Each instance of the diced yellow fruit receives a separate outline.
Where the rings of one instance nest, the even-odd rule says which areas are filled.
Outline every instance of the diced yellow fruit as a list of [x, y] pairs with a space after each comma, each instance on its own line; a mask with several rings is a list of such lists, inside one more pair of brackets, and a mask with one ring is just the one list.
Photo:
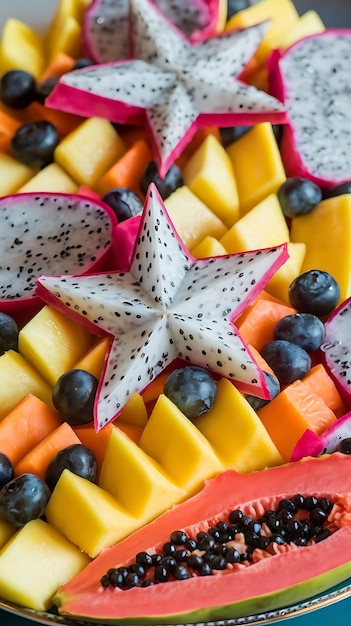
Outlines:
[[36, 610], [47, 610], [52, 605], [52, 597], [59, 588], [86, 567], [90, 559], [64, 537], [54, 528], [39, 518], [29, 522], [18, 531], [5, 546], [0, 555], [0, 596], [6, 600]]
[[210, 236], [206, 236], [196, 247], [192, 249], [192, 255], [197, 259], [217, 256], [226, 255], [227, 252], [223, 245], [215, 238]]
[[274, 46], [286, 49], [301, 39], [308, 36], [321, 33], [325, 31], [325, 26], [317, 12], [312, 9], [301, 16], [297, 22], [292, 27], [285, 30], [279, 35], [279, 39], [274, 43]]
[[222, 465], [210, 444], [189, 419], [180, 411], [176, 405], [162, 393], [158, 399], [140, 438], [139, 445], [144, 451], [157, 461], [173, 480], [177, 484], [186, 490], [189, 495], [199, 490], [203, 485], [204, 480], [212, 477], [224, 469]]
[[92, 374], [99, 379], [102, 371], [107, 351], [110, 341], [109, 337], [105, 337], [98, 340], [91, 348], [73, 367], [77, 369], [82, 369], [87, 371]]
[[291, 222], [291, 231], [290, 235], [293, 242], [302, 242], [306, 244], [306, 254], [301, 269], [301, 273], [314, 269], [318, 269], [329, 272], [338, 281], [340, 288], [340, 302], [351, 296], [351, 195], [347, 194], [322, 201], [315, 210], [306, 215], [293, 218]]
[[42, 40], [38, 34], [26, 24], [13, 18], [9, 18], [6, 22], [3, 29], [0, 47], [0, 76], [9, 71], [15, 69], [19, 69], [24, 70], [32, 74], [35, 78], [39, 78], [44, 68], [44, 56]]
[[142, 450], [118, 428], [111, 432], [100, 474], [99, 485], [114, 496], [119, 503], [132, 515], [138, 520], [140, 526], [144, 525], [173, 505], [184, 499], [186, 495], [184, 491], [173, 483], [163, 470], [160, 465]]
[[248, 132], [227, 147], [227, 151], [233, 165], [236, 178], [239, 197], [240, 215], [244, 214], [269, 195], [276, 192], [286, 179], [285, 173], [278, 146], [270, 123], [263, 123], [255, 126]]
[[223, 31], [225, 27], [227, 20], [227, 10], [228, 6], [227, 4], [227, 0], [219, 0], [217, 29], [216, 30], [218, 33]]
[[9, 523], [5, 521], [0, 519], [0, 550], [9, 540], [14, 534], [18, 528]]
[[219, 238], [223, 236], [227, 229], [223, 222], [186, 186], [184, 185], [171, 194], [165, 201], [165, 206], [178, 233], [185, 245], [190, 251], [198, 245], [202, 240], [207, 235]]
[[50, 384], [54, 385], [61, 374], [74, 367], [78, 359], [84, 355], [92, 345], [93, 337], [84, 327], [73, 321], [62, 313], [46, 305], [20, 330], [18, 343], [20, 352], [38, 371]]
[[209, 134], [192, 156], [183, 170], [183, 178], [185, 183], [192, 192], [221, 219], [228, 228], [239, 218], [239, 202], [237, 188], [232, 163], [226, 151], [218, 140], [214, 135]]
[[54, 155], [55, 162], [62, 166], [70, 175], [75, 180], [80, 184], [93, 188], [101, 176], [124, 154], [126, 150], [125, 144], [117, 132], [109, 121], [101, 118], [94, 117], [84, 121], [73, 131], [64, 137], [55, 150]]
[[306, 252], [306, 245], [303, 243], [296, 243], [288, 242], [288, 251], [289, 257], [285, 263], [278, 269], [265, 288], [268, 292], [286, 304], [290, 304], [289, 294], [288, 290], [290, 285], [295, 278], [300, 275], [302, 266]]
[[271, 194], [252, 209], [233, 225], [221, 239], [220, 242], [226, 249], [230, 253], [234, 253], [268, 247], [282, 244], [289, 241], [289, 230], [278, 199], [275, 194]]
[[222, 378], [217, 385], [217, 394], [214, 406], [211, 410], [197, 418], [195, 424], [198, 428], [212, 444], [223, 464], [227, 469], [231, 468], [244, 473], [282, 464], [281, 456], [256, 413], [244, 397], [229, 380]]
[[117, 502], [113, 496], [101, 487], [65, 469], [58, 480], [45, 510], [47, 520], [74, 544], [94, 559], [103, 549], [118, 542], [138, 527], [138, 520], [131, 515]]
[[79, 186], [57, 163], [52, 163], [41, 170], [20, 188], [17, 192], [39, 192], [72, 193], [77, 193]]
[[293, 0], [262, 0], [256, 3], [234, 15], [227, 23], [226, 30], [237, 28], [242, 28], [251, 26], [267, 20], [269, 20], [269, 26], [261, 44], [256, 51], [255, 56], [262, 64], [273, 48], [274, 50], [277, 34], [288, 28], [292, 28], [299, 18], [299, 15], [292, 1]]
[[36, 174], [37, 170], [18, 161], [10, 155], [4, 153], [0, 153], [0, 169], [1, 173], [0, 180], [0, 196], [10, 195], [18, 191], [21, 186], [24, 185]]
[[142, 396], [137, 393], [133, 393], [117, 419], [115, 423], [118, 427], [122, 421], [122, 423], [140, 427], [144, 427], [148, 420], [148, 416], [144, 400]]
[[81, 25], [83, 14], [91, 2], [91, 0], [60, 0], [58, 4], [52, 21], [49, 27], [46, 39], [46, 43], [49, 59], [51, 60], [60, 52], [68, 54], [74, 58], [78, 57], [81, 52]]
[[10, 350], [0, 356], [0, 378], [1, 382], [0, 395], [0, 420], [5, 417], [16, 404], [28, 394], [33, 394], [50, 406], [52, 406], [52, 399], [51, 401], [52, 390], [48, 383], [44, 380], [33, 366], [27, 362], [23, 356], [17, 352]]

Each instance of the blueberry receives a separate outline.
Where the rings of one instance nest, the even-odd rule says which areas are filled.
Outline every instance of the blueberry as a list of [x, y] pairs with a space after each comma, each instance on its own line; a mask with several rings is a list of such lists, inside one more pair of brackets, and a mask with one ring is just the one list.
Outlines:
[[0, 312], [0, 355], [4, 354], [5, 351], [9, 350], [13, 350], [18, 351], [18, 338], [19, 330], [17, 324], [13, 318], [2, 312]]
[[229, 127], [225, 127], [219, 128], [220, 138], [222, 143], [224, 147], [226, 147], [238, 140], [241, 137], [251, 130], [252, 126], [231, 126]]
[[27, 473], [13, 479], [4, 486], [0, 492], [0, 518], [18, 527], [22, 526], [34, 519], [40, 518], [43, 514], [50, 496], [50, 490], [46, 483], [41, 479], [33, 474]]
[[255, 411], [256, 411], [264, 406], [273, 399], [277, 396], [280, 391], [280, 385], [278, 379], [269, 372], [263, 372], [268, 388], [270, 396], [270, 399], [264, 399], [250, 394], [246, 395], [246, 399]]
[[142, 212], [143, 208], [143, 203], [137, 194], [126, 188], [115, 188], [110, 190], [101, 197], [102, 201], [109, 205], [116, 215], [119, 223]]
[[290, 177], [279, 187], [277, 194], [283, 212], [286, 217], [292, 218], [309, 213], [322, 201], [322, 191], [315, 183], [307, 179], [296, 177]]
[[93, 416], [94, 402], [98, 384], [97, 378], [85, 370], [77, 369], [72, 369], [61, 375], [56, 382], [52, 392], [52, 398], [54, 406], [65, 421], [72, 425], [82, 424], [93, 420]]
[[278, 379], [282, 387], [304, 377], [311, 368], [311, 359], [308, 353], [302, 348], [295, 344], [285, 340], [274, 340], [264, 345], [260, 353], [274, 372]]
[[216, 395], [216, 384], [209, 372], [199, 367], [193, 366], [186, 366], [172, 372], [165, 382], [164, 389], [165, 394], [189, 419], [193, 419], [211, 409], [214, 403]]
[[84, 57], [83, 57], [76, 59], [76, 60], [72, 68], [72, 71], [81, 69], [92, 66], [93, 65], [93, 61], [91, 59]]
[[289, 286], [289, 299], [292, 307], [301, 312], [308, 312], [320, 317], [327, 315], [336, 307], [340, 297], [340, 289], [338, 284], [334, 277], [327, 272], [316, 269], [304, 273], [298, 276]]
[[142, 176], [140, 184], [142, 192], [146, 194], [149, 184], [154, 182], [163, 200], [173, 193], [176, 189], [184, 184], [181, 171], [176, 165], [172, 165], [166, 174], [164, 178], [160, 177], [157, 165], [155, 161], [151, 161], [146, 168]]
[[341, 440], [338, 447], [338, 451], [339, 451], [344, 454], [348, 454], [347, 455], [351, 454], [351, 438], [345, 438]]
[[12, 480], [14, 476], [12, 463], [11, 462], [9, 458], [4, 454], [0, 452], [0, 489], [2, 489], [6, 484]]
[[234, 15], [243, 10], [247, 9], [250, 5], [250, 1], [248, 0], [228, 0], [227, 5], [227, 20], [228, 20]]
[[36, 167], [43, 167], [52, 162], [54, 151], [59, 142], [59, 136], [56, 127], [51, 123], [45, 120], [40, 121], [29, 122], [19, 127], [11, 139], [11, 150], [13, 157], [25, 164]]
[[59, 81], [60, 77], [58, 75], [54, 75], [41, 82], [37, 86], [35, 99], [43, 105], [45, 101]]
[[350, 194], [351, 192], [351, 181], [346, 181], [327, 190], [324, 190], [323, 194], [323, 198], [326, 199], [346, 194]]
[[322, 344], [325, 334], [325, 330], [324, 325], [320, 318], [310, 313], [296, 313], [284, 317], [277, 322], [274, 329], [274, 339], [283, 339], [289, 341], [298, 345], [308, 352], [312, 352], [318, 349]]
[[64, 469], [68, 469], [73, 473], [92, 482], [96, 481], [97, 468], [97, 464], [95, 456], [91, 450], [82, 444], [73, 444], [59, 451], [49, 464], [46, 473], [45, 480], [52, 491]]
[[30, 104], [35, 99], [36, 85], [34, 77], [28, 72], [20, 70], [11, 70], [3, 75], [0, 82], [0, 98], [3, 103], [11, 108], [18, 109], [24, 108]]

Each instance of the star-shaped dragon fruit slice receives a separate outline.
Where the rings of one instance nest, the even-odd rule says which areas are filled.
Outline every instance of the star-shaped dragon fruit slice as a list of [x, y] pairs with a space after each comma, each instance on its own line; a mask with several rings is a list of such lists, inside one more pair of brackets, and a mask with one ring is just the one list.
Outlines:
[[[84, 17], [83, 35], [86, 49], [91, 59], [96, 63], [106, 63], [130, 57], [129, 19], [130, 13], [130, 0], [93, 0]], [[153, 0], [163, 13], [190, 39], [194, 41], [203, 40], [221, 30], [221, 22], [224, 22], [222, 14], [225, 13], [222, 0]]]
[[165, 367], [177, 358], [201, 366], [230, 379], [244, 392], [266, 395], [267, 390], [263, 374], [255, 362], [232, 322], [253, 299], [287, 258], [286, 245], [267, 249], [199, 260], [193, 258], [180, 240], [168, 215], [156, 187], [151, 184], [147, 196], [129, 272], [100, 273], [81, 277], [73, 276], [42, 276], [37, 281], [37, 292], [43, 300], [95, 329], [97, 333], [108, 333], [112, 338], [110, 348], [98, 389], [95, 411], [95, 425], [98, 430], [117, 416], [133, 393], [142, 392]]
[[238, 78], [259, 45], [268, 25], [263, 23], [241, 31], [231, 31], [195, 44], [190, 42], [163, 14], [150, 0], [131, 0], [131, 31], [134, 59], [104, 64], [65, 74], [46, 101], [47, 106], [82, 115], [106, 117], [113, 122], [135, 124], [147, 123], [151, 132], [161, 176], [165, 175], [168, 169], [200, 126], [215, 125], [253, 124], [264, 121], [279, 123], [285, 120], [284, 107], [279, 101], [266, 93], [241, 82]]

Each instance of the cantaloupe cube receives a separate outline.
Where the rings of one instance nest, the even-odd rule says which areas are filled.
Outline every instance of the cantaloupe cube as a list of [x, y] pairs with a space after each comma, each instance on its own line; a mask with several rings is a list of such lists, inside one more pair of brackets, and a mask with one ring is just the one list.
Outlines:
[[285, 263], [279, 268], [266, 286], [266, 290], [273, 295], [284, 302], [290, 305], [289, 292], [289, 287], [295, 278], [301, 274], [301, 270], [306, 252], [306, 245], [303, 243], [298, 243], [288, 242], [288, 251], [289, 257]]
[[188, 187], [184, 185], [172, 193], [165, 201], [165, 206], [180, 237], [186, 246], [190, 251], [198, 245], [207, 234], [216, 238], [222, 237], [227, 230], [226, 226]]
[[239, 201], [235, 177], [232, 163], [227, 153], [217, 138], [213, 135], [209, 134], [189, 160], [183, 170], [183, 178], [185, 183], [191, 191], [215, 213], [228, 228], [233, 225], [239, 216]]
[[0, 394], [0, 420], [4, 418], [14, 406], [28, 394], [33, 394], [51, 406], [52, 402], [51, 396], [52, 394], [52, 388], [47, 382], [29, 362], [20, 354], [11, 349], [0, 356], [0, 377], [1, 381]]
[[8, 154], [0, 153], [0, 169], [1, 173], [0, 180], [0, 195], [3, 196], [12, 194], [18, 192], [21, 186], [25, 185], [37, 172], [37, 169], [26, 165], [20, 162]]
[[0, 596], [6, 600], [36, 610], [46, 610], [50, 608], [52, 601], [52, 597], [59, 587], [66, 583], [89, 563], [90, 559], [64, 537], [52, 526], [40, 519], [36, 519], [29, 522], [18, 531], [6, 544], [0, 554]]
[[206, 236], [196, 247], [192, 249], [192, 255], [197, 259], [225, 255], [227, 254], [227, 252], [223, 245], [215, 238], [210, 236]]
[[81, 185], [85, 185], [93, 188], [101, 176], [125, 153], [126, 149], [125, 144], [117, 132], [109, 121], [101, 118], [93, 117], [82, 122], [77, 128], [67, 135], [62, 140], [56, 148], [54, 154], [54, 161], [63, 167], [70, 175], [75, 180]]
[[263, 248], [282, 244], [289, 241], [289, 230], [278, 199], [275, 194], [271, 194], [258, 204], [235, 223], [219, 241], [229, 253], [233, 253]]
[[139, 447], [157, 461], [173, 480], [177, 484], [186, 490], [188, 496], [201, 488], [205, 479], [212, 477], [222, 471], [223, 467], [211, 445], [188, 418], [180, 411], [176, 405], [162, 393], [158, 399], [139, 440]]
[[244, 397], [229, 380], [222, 378], [217, 385], [217, 394], [213, 409], [195, 419], [195, 425], [204, 435], [209, 440], [223, 464], [227, 469], [231, 468], [244, 473], [282, 464], [282, 458], [271, 438], [256, 413]]
[[116, 427], [111, 433], [108, 443], [103, 464], [100, 472], [99, 485], [108, 492], [132, 515], [137, 518], [140, 526], [144, 525], [173, 505], [185, 498], [186, 492], [175, 484], [159, 464], [155, 461]]
[[109, 493], [99, 486], [65, 469], [58, 480], [45, 510], [46, 520], [73, 543], [86, 553], [94, 558], [104, 549], [116, 543], [137, 528], [139, 521], [127, 512], [123, 506]]
[[24, 70], [32, 74], [35, 78], [39, 78], [43, 71], [44, 67], [44, 52], [42, 40], [38, 34], [26, 24], [14, 18], [10, 18], [6, 22], [3, 29], [0, 47], [0, 75], [14, 69], [19, 69]]
[[54, 385], [61, 374], [74, 367], [78, 359], [82, 357], [90, 348], [93, 342], [93, 335], [80, 325], [72, 320], [62, 313], [46, 305], [19, 331], [19, 351], [41, 374], [49, 384]]
[[41, 192], [64, 193], [77, 193], [78, 189], [78, 184], [56, 163], [51, 163], [41, 170], [35, 175], [18, 190], [18, 193]]
[[248, 132], [227, 147], [227, 152], [233, 164], [237, 185], [239, 197], [240, 215], [243, 215], [269, 195], [275, 193], [286, 179], [285, 173], [278, 146], [270, 123], [262, 123], [255, 126]]

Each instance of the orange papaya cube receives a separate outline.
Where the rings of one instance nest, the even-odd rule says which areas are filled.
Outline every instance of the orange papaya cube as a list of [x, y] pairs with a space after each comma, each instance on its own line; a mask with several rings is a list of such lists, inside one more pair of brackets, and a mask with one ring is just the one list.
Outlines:
[[77, 369], [82, 369], [87, 371], [99, 379], [102, 371], [107, 351], [110, 341], [109, 337], [103, 337], [96, 342], [85, 355], [83, 355], [80, 359], [73, 367]]
[[322, 363], [318, 363], [313, 366], [303, 379], [303, 383], [309, 386], [312, 391], [322, 398], [328, 407], [335, 413], [338, 418], [345, 414], [346, 408], [342, 398], [332, 379], [328, 374]]
[[60, 51], [51, 61], [47, 66], [41, 76], [39, 82], [43, 82], [49, 78], [62, 75], [70, 71], [73, 67], [75, 60], [72, 56], [64, 52]]
[[100, 179], [96, 185], [97, 192], [103, 195], [111, 189], [121, 187], [129, 189], [141, 196], [140, 183], [141, 178], [148, 164], [152, 159], [152, 152], [146, 141], [140, 139], [134, 143]]
[[235, 174], [239, 198], [239, 205], [240, 215], [243, 215], [269, 195], [275, 193], [286, 179], [285, 172], [277, 143], [270, 123], [259, 123], [226, 148], [228, 154], [232, 162]]
[[0, 110], [0, 148], [1, 152], [10, 153], [10, 145], [12, 137], [20, 126], [20, 122], [10, 115]]
[[28, 393], [0, 422], [0, 446], [1, 452], [8, 456], [14, 466], [35, 446], [52, 431], [62, 424], [62, 420], [57, 411], [56, 411], [34, 395]]
[[273, 301], [263, 298], [258, 298], [254, 305], [247, 314], [242, 321], [237, 319], [236, 325], [239, 330], [240, 334], [246, 343], [251, 344], [256, 350], [260, 351], [265, 344], [273, 340], [274, 327], [280, 319], [288, 315], [296, 313], [296, 310], [282, 303]]
[[295, 445], [307, 428], [319, 435], [337, 419], [334, 413], [326, 404], [323, 399], [313, 392], [310, 387], [300, 380], [296, 380], [277, 395], [273, 400], [257, 411], [258, 415], [285, 462], [289, 462]]
[[30, 473], [34, 474], [43, 480], [45, 480], [46, 473], [48, 466], [57, 453], [69, 446], [81, 443], [71, 426], [67, 422], [63, 422], [27, 453], [14, 467], [14, 475], [18, 476], [25, 473]]

